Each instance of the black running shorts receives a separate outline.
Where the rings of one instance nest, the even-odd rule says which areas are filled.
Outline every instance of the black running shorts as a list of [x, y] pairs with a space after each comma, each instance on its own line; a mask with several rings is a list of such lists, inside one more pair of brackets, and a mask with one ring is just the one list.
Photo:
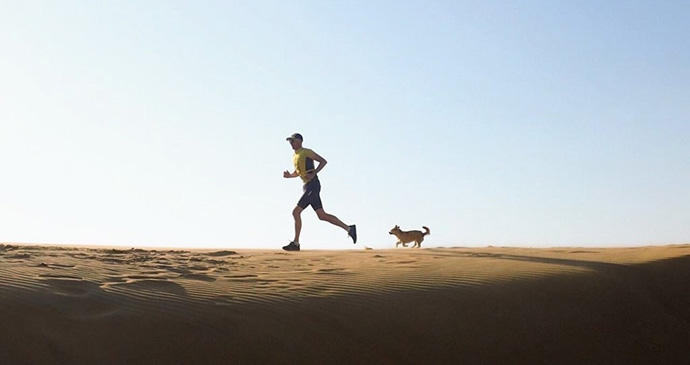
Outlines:
[[320, 190], [321, 188], [320, 183], [317, 177], [314, 178], [305, 184], [304, 183], [303, 189], [304, 193], [298, 202], [297, 205], [303, 209], [307, 208], [310, 204], [315, 211], [323, 208], [320, 196]]

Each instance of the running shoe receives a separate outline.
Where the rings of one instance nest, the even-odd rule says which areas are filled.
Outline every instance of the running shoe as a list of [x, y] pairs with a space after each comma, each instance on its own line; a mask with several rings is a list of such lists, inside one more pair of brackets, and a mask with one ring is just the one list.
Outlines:
[[357, 240], [356, 225], [350, 225], [349, 228], [348, 234], [353, 240], [353, 244], [356, 244]]
[[288, 251], [300, 251], [300, 245], [295, 243], [296, 242], [291, 242], [287, 245], [282, 247], [283, 250]]

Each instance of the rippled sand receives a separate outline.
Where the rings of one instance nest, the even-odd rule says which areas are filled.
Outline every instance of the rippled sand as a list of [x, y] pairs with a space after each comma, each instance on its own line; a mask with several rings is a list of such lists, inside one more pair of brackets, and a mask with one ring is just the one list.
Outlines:
[[470, 248], [292, 252], [247, 250], [210, 251], [115, 249], [0, 244], [0, 311], [3, 329], [0, 333], [0, 360], [10, 364], [62, 363], [135, 364], [166, 363], [506, 363], [684, 363], [690, 360], [690, 245], [654, 247], [591, 249]]

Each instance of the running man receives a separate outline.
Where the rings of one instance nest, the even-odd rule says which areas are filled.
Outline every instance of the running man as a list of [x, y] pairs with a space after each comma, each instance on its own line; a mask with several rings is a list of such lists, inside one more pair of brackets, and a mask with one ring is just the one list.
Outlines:
[[[293, 241], [282, 248], [287, 251], [300, 251], [299, 239], [302, 225], [301, 214], [304, 209], [311, 205], [320, 220], [326, 221], [347, 231], [349, 236], [353, 239], [353, 243], [357, 242], [356, 225], [348, 225], [339, 220], [336, 216], [326, 213], [323, 208], [320, 196], [320, 184], [317, 174], [324, 168], [327, 163], [325, 159], [313, 151], [302, 147], [303, 139], [302, 135], [297, 132], [285, 139], [290, 143], [292, 148], [295, 152], [293, 158], [295, 169], [292, 173], [286, 170], [283, 174], [283, 178], [293, 178], [300, 177], [304, 183], [303, 190], [303, 195], [292, 212], [295, 223], [295, 235]], [[319, 163], [315, 169], [314, 165], [314, 160]]]

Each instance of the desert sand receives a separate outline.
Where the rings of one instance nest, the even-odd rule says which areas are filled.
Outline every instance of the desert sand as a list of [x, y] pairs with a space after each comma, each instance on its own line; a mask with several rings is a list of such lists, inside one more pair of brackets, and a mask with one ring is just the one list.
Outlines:
[[15, 245], [0, 243], [0, 364], [137, 364], [334, 363], [573, 364], [690, 363], [690, 245], [625, 248], [456, 248], [286, 252], [265, 250], [157, 250]]

